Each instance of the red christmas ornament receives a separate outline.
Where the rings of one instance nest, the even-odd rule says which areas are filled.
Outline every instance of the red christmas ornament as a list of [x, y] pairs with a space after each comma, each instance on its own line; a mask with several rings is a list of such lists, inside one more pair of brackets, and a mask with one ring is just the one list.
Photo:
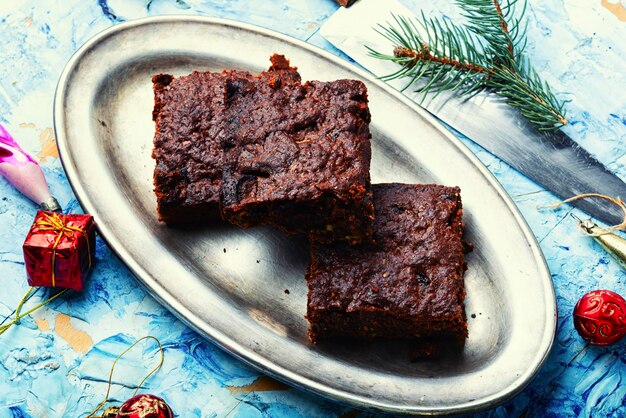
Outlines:
[[116, 418], [174, 418], [174, 413], [167, 403], [162, 398], [148, 394], [140, 394], [129, 399], [121, 406], [117, 412]]
[[604, 346], [615, 343], [626, 335], [626, 300], [616, 293], [608, 290], [596, 290], [583, 295], [576, 305], [574, 311], [574, 324], [576, 329], [583, 339], [593, 345]]

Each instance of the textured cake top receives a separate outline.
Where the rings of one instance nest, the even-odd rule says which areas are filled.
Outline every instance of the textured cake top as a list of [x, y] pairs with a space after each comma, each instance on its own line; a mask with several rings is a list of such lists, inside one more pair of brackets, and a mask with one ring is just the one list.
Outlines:
[[153, 156], [156, 160], [155, 181], [157, 196], [160, 204], [200, 204], [212, 200], [219, 203], [219, 192], [221, 188], [222, 166], [223, 162], [219, 136], [223, 133], [224, 113], [224, 75], [220, 73], [194, 72], [187, 76], [176, 78], [169, 75], [159, 75], [154, 77], [155, 104], [153, 115], [156, 125]]
[[371, 154], [368, 124], [370, 120], [365, 84], [354, 80], [341, 80], [330, 82], [313, 81], [301, 84], [283, 76], [278, 77], [266, 72], [259, 77], [235, 75], [227, 81], [226, 103], [230, 110], [230, 128], [225, 144], [228, 159], [225, 166], [224, 205], [244, 205], [248, 203], [286, 201], [311, 201], [326, 193], [344, 201], [361, 201], [366, 194], [369, 183], [369, 165]]
[[402, 317], [422, 318], [426, 321], [451, 319], [462, 322], [463, 282], [461, 278], [464, 267], [464, 249], [462, 243], [462, 212], [459, 188], [434, 185], [373, 184], [375, 210], [374, 237], [376, 243], [365, 246], [353, 247], [340, 243], [329, 245], [314, 244], [312, 269], [308, 276], [310, 293], [309, 304], [311, 308], [348, 312], [366, 309], [370, 311], [380, 310]]
[[219, 72], [219, 73], [195, 71], [189, 75], [176, 78], [167, 74], [161, 74], [153, 77], [155, 100], [153, 115], [156, 125], [153, 156], [157, 163], [155, 171], [155, 190], [160, 205], [194, 205], [210, 203], [218, 205], [222, 183], [223, 155], [222, 149], [223, 137], [226, 131], [228, 118], [225, 107], [226, 79], [239, 77], [288, 80], [293, 83], [300, 83], [300, 76], [295, 68], [289, 67], [289, 63], [283, 56], [275, 55], [271, 59], [272, 65], [269, 70], [257, 76], [241, 71]]

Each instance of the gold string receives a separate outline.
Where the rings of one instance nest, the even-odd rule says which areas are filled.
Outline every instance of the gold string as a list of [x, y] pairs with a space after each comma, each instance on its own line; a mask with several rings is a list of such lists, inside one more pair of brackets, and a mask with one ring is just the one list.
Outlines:
[[[33, 291], [31, 293], [30, 288], [20, 302], [20, 305], [22, 305], [35, 295], [42, 287], [38, 287]], [[17, 309], [14, 309], [12, 313], [8, 315], [1, 321], [0, 322], [0, 326], [1, 326], [13, 315], [17, 312]]]
[[36, 291], [36, 288], [32, 288], [27, 291], [25, 295], [21, 300], [15, 313], [15, 319], [7, 323], [0, 326], [0, 336], [9, 329], [9, 328], [15, 324], [19, 324], [20, 320], [25, 317], [42, 307], [56, 299], [68, 291], [70, 289], [65, 289], [57, 294], [42, 302], [41, 302], [34, 307], [30, 309], [23, 314], [21, 314], [20, 310], [26, 301], [30, 296], [31, 292]]
[[583, 229], [584, 233], [590, 236], [599, 236], [611, 233], [620, 230], [626, 229], [626, 204], [622, 201], [620, 197], [614, 198], [605, 195], [594, 193], [587, 193], [583, 194], [577, 195], [552, 205], [546, 207], [550, 209], [555, 209], [564, 204], [580, 199], [588, 198], [593, 197], [604, 199], [609, 201], [619, 207], [623, 212], [624, 216], [622, 222], [618, 224], [611, 226], [607, 228], [600, 228], [601, 232], [593, 233], [588, 232]]
[[158, 345], [161, 356], [159, 363], [147, 374], [137, 387], [133, 395], [134, 397], [138, 391], [150, 376], [160, 369], [164, 361], [164, 351], [160, 341], [156, 337], [152, 336], [144, 336], [136, 341], [120, 354], [117, 357], [111, 366], [105, 398], [86, 418], [93, 417], [108, 401], [109, 396], [112, 384], [112, 380], [115, 367], [118, 361], [129, 351], [136, 345], [143, 340], [149, 339], [153, 339]]
[[85, 239], [87, 243], [88, 257], [88, 268], [91, 268], [92, 263], [91, 260], [91, 252], [89, 239], [83, 228], [71, 226], [67, 225], [67, 215], [63, 215], [63, 219], [58, 213], [47, 214], [49, 213], [43, 213], [43, 215], [46, 219], [40, 219], [34, 223], [36, 224], [41, 231], [54, 231], [59, 233], [52, 248], [52, 254], [51, 283], [52, 287], [56, 287], [55, 266], [56, 250], [62, 238], [66, 235], [69, 237], [75, 232], [80, 233]]
[[23, 306], [30, 297], [37, 289], [33, 287], [31, 287], [25, 294], [22, 298], [18, 304], [17, 308], [15, 310], [16, 324], [20, 324], [20, 313]]

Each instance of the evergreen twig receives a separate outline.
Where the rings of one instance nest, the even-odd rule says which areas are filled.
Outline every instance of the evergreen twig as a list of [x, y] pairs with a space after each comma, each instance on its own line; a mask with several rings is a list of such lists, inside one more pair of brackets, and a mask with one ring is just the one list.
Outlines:
[[[463, 15], [467, 21], [466, 26], [459, 26], [447, 19], [427, 18], [422, 11], [420, 18], [411, 19], [394, 15], [392, 21], [375, 29], [394, 44], [393, 55], [378, 52], [368, 47], [371, 55], [379, 59], [395, 62], [400, 65], [400, 70], [380, 78], [387, 81], [402, 78], [410, 79], [405, 88], [414, 85], [417, 92], [437, 94], [447, 89], [464, 96], [470, 96], [484, 90], [492, 92], [506, 99], [509, 104], [519, 109], [524, 117], [543, 131], [555, 130], [568, 123], [565, 115], [564, 102], [557, 99], [546, 82], [542, 81], [523, 53], [526, 43], [526, 28], [521, 19], [526, 8], [526, 0], [454, 0], [464, 10]], [[415, 85], [416, 80], [424, 79], [423, 83]]]

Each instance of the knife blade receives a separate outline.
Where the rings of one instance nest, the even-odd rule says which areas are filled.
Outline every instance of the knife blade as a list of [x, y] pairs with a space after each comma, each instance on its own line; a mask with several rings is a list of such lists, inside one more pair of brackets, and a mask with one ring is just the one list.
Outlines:
[[[614, 197], [626, 197], [626, 184], [562, 131], [547, 133], [540, 132], [524, 119], [518, 110], [508, 105], [496, 95], [480, 94], [469, 99], [461, 99], [449, 92], [444, 92], [434, 98], [431, 94], [420, 104], [435, 116], [520, 172], [563, 199], [584, 193], [600, 193]], [[395, 1], [361, 0], [349, 9], [340, 9], [321, 27], [321, 35], [336, 47], [377, 76], [389, 74], [397, 70], [395, 64], [379, 60], [369, 56], [364, 44], [382, 52], [391, 48], [390, 42], [371, 28], [390, 19], [392, 14], [412, 16], [410, 11]], [[597, 219], [608, 224], [619, 224], [624, 216], [617, 207], [601, 199], [581, 200], [570, 203]], [[405, 80], [394, 80], [388, 84], [400, 89], [405, 86]], [[420, 103], [423, 94], [404, 92], [409, 97]]]
[[[520, 172], [552, 192], [563, 200], [576, 195], [586, 193], [600, 193], [614, 197], [626, 197], [626, 183], [608, 170], [598, 161], [562, 131], [543, 133], [537, 130], [520, 115], [518, 111], [497, 98], [486, 96], [478, 103], [474, 100], [462, 101], [451, 97], [432, 100], [427, 107], [429, 111], [485, 149], [501, 159]], [[602, 199], [582, 199], [570, 203], [597, 219], [611, 225], [621, 223], [624, 215], [618, 207]]]

